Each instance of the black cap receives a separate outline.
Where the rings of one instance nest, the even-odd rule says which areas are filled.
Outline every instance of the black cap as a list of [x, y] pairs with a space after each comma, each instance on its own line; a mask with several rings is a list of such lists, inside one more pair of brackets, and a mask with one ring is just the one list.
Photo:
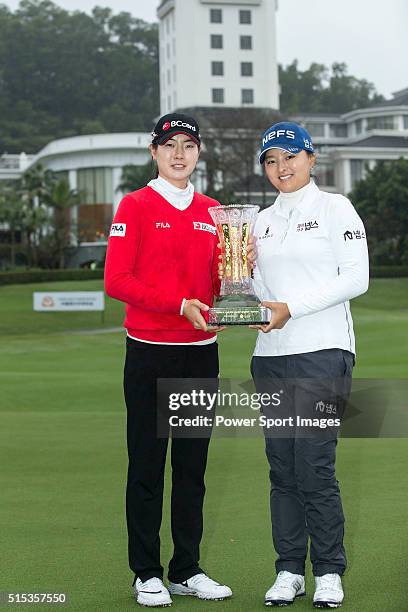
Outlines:
[[160, 118], [156, 125], [152, 134], [152, 144], [163, 144], [172, 137], [177, 134], [186, 134], [200, 146], [201, 140], [198, 123], [194, 118], [180, 113], [170, 113]]

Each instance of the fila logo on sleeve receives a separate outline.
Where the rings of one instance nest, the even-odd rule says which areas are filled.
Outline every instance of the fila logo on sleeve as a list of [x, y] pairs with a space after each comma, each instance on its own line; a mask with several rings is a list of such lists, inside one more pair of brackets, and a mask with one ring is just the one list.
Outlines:
[[209, 232], [213, 234], [214, 235], [216, 235], [216, 228], [213, 226], [209, 224], [201, 222], [193, 222], [194, 229], [196, 230], [200, 230]]
[[112, 224], [110, 232], [110, 237], [125, 237], [126, 233], [126, 224], [122, 223], [115, 223], [117, 224]]

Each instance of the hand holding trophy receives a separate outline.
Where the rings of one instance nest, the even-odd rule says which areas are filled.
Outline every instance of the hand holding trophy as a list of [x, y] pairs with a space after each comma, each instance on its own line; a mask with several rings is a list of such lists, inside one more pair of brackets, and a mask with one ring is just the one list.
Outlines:
[[251, 263], [248, 256], [248, 246], [250, 242], [250, 236], [259, 207], [250, 205], [230, 205], [209, 208], [209, 212], [216, 226], [221, 246], [223, 257], [223, 276], [221, 286], [220, 296], [215, 305], [208, 313], [208, 325], [264, 325], [269, 323], [268, 309], [260, 305], [259, 301], [254, 294], [251, 275]]

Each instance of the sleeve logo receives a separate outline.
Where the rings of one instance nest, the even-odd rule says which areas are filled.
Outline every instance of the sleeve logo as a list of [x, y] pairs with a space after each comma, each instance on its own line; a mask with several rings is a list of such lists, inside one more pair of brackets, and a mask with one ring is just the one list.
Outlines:
[[356, 240], [366, 239], [366, 236], [365, 231], [361, 230], [352, 230], [354, 231], [347, 230], [344, 234], [344, 239], [345, 241], [349, 240], [358, 239]]
[[126, 224], [120, 223], [122, 224], [112, 224], [110, 232], [110, 237], [125, 237], [126, 233]]

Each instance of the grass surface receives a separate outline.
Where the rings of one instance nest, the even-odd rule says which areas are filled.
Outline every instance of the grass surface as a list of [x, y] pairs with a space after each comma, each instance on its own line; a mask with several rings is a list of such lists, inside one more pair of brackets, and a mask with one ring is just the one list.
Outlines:
[[[101, 327], [100, 313], [32, 313], [32, 290], [100, 290], [100, 281], [55, 284], [51, 285], [0, 287], [0, 394], [1, 546], [0, 591], [35, 592], [67, 592], [70, 610], [133, 610], [137, 608], [129, 588], [131, 577], [127, 564], [124, 494], [126, 469], [125, 416], [121, 385], [124, 350], [122, 333], [92, 333]], [[407, 439], [395, 439], [341, 439], [339, 445], [337, 469], [347, 519], [346, 534], [349, 568], [344, 580], [346, 591], [344, 610], [406, 612], [405, 584], [408, 553]], [[263, 609], [263, 595], [274, 579], [274, 557], [270, 533], [267, 466], [261, 439], [217, 439], [211, 441], [207, 483], [202, 563], [211, 575], [233, 587], [234, 599], [223, 602], [202, 602], [187, 598], [175, 598], [174, 608], [192, 612], [237, 611], [250, 612]], [[353, 309], [359, 353], [356, 377], [407, 378], [408, 337], [407, 280], [373, 280], [369, 294], [355, 300]], [[249, 361], [255, 337], [249, 329], [230, 329], [220, 335], [222, 376], [249, 378]], [[162, 536], [163, 564], [167, 563], [171, 554], [169, 522], [169, 489], [167, 485]], [[121, 325], [122, 306], [108, 299], [105, 328]], [[310, 610], [313, 585], [309, 567], [307, 599], [295, 602], [294, 610]], [[36, 610], [51, 608], [37, 605]]]

